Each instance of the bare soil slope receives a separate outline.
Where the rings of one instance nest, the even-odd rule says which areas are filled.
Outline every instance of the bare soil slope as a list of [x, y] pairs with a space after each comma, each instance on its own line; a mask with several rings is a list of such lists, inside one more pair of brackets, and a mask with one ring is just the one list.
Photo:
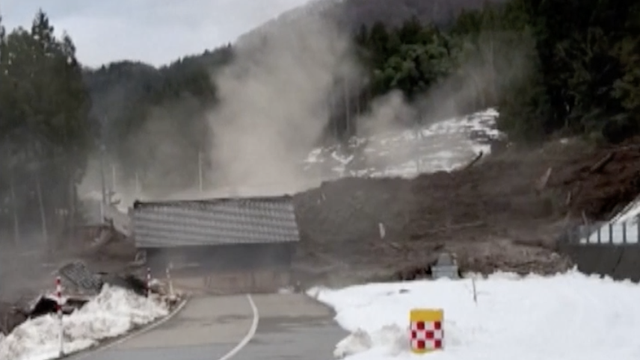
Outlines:
[[[583, 218], [606, 219], [640, 193], [640, 146], [629, 144], [614, 148], [593, 149], [577, 141], [551, 143], [541, 149], [532, 151], [510, 150], [491, 156], [466, 169], [448, 173], [442, 172], [420, 176], [414, 179], [378, 179], [348, 178], [326, 183], [320, 187], [296, 195], [297, 215], [303, 238], [297, 261], [302, 266], [320, 269], [331, 266], [345, 275], [363, 273], [364, 277], [379, 276], [386, 278], [413, 278], [443, 249], [454, 251], [461, 266], [466, 270], [483, 272], [504, 271], [551, 273], [567, 269], [570, 265], [569, 261], [556, 253], [556, 241], [567, 228]], [[385, 232], [384, 239], [379, 235], [382, 226]]]

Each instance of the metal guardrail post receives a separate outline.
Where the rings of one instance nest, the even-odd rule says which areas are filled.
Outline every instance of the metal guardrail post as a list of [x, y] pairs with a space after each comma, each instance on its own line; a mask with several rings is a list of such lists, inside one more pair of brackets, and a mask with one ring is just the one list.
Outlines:
[[57, 276], [55, 281], [56, 289], [56, 308], [59, 325], [59, 357], [62, 357], [64, 354], [64, 332], [63, 313], [62, 309], [63, 303], [62, 292], [61, 277]]
[[570, 228], [568, 229], [567, 229], [565, 234], [566, 236], [566, 240], [567, 244], [570, 244], [574, 242], [575, 240], [575, 229], [571, 228]]
[[[610, 222], [604, 222], [587, 225], [579, 225], [571, 227], [565, 231], [561, 239], [562, 242], [572, 244], [593, 244], [606, 244], [623, 245], [636, 244], [640, 247], [640, 214], [632, 219], [636, 219], [635, 227], [636, 225], [635, 243], [633, 238], [633, 234], [629, 233], [629, 229], [633, 230], [628, 223], [632, 220], [622, 221], [618, 223]], [[608, 238], [606, 238], [605, 232], [605, 223], [607, 227]], [[619, 235], [621, 240], [616, 240], [615, 235]], [[618, 228], [614, 233], [614, 227]], [[617, 233], [620, 229], [622, 234]]]
[[610, 222], [608, 225], [609, 235], [609, 242], [607, 243], [612, 243], [613, 241], [613, 226]]

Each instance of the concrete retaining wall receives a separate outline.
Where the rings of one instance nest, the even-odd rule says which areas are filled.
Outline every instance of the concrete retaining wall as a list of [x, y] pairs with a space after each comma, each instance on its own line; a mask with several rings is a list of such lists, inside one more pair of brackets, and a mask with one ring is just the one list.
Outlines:
[[569, 255], [580, 271], [587, 274], [591, 274], [606, 275], [618, 280], [629, 279], [635, 282], [640, 281], [640, 244], [568, 244], [561, 247], [561, 252]]
[[272, 244], [238, 244], [211, 246], [189, 246], [165, 248], [141, 249], [147, 252], [147, 264], [154, 270], [164, 271], [170, 264], [176, 269], [185, 268], [195, 268], [197, 272], [213, 273], [258, 270], [276, 268], [290, 268], [297, 243], [276, 243]]
[[204, 278], [204, 284], [205, 290], [213, 293], [226, 295], [248, 293], [274, 293], [281, 289], [290, 285], [290, 275], [287, 271], [275, 269], [271, 270], [267, 269], [262, 270], [219, 273], [210, 274]]

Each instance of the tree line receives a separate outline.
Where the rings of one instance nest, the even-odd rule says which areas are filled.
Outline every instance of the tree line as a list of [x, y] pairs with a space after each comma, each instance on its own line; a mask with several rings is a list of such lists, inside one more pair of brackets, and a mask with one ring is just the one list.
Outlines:
[[430, 24], [422, 24], [412, 18], [401, 26], [389, 30], [379, 23], [359, 31], [358, 41], [366, 50], [374, 94], [382, 94], [394, 88], [401, 89], [408, 98], [419, 102], [435, 86], [449, 86], [451, 94], [459, 94], [457, 87], [473, 88], [470, 95], [460, 97], [459, 107], [470, 111], [496, 105], [500, 111], [499, 126], [515, 140], [540, 141], [551, 135], [583, 135], [597, 141], [619, 142], [640, 132], [640, 3], [632, 1], [594, 0], [579, 1], [541, 0], [512, 0], [504, 4], [487, 5], [482, 9], [462, 12], [450, 25], [437, 28]]
[[37, 12], [30, 29], [19, 28], [7, 33], [0, 22], [0, 227], [0, 236], [5, 241], [17, 243], [20, 239], [28, 237], [34, 241], [47, 242], [52, 233], [65, 226], [72, 226], [82, 218], [78, 206], [76, 186], [83, 177], [88, 153], [92, 147], [91, 124], [88, 120], [91, 102], [82, 74], [81, 67], [75, 56], [75, 47], [69, 36], [56, 37], [48, 18], [43, 12]]
[[[515, 141], [537, 142], [556, 135], [577, 135], [604, 142], [618, 142], [640, 133], [640, 3], [627, 0], [511, 0], [464, 11], [446, 22], [428, 23], [419, 15], [399, 24], [365, 23], [352, 33], [368, 81], [337, 86], [324, 140], [342, 141], [358, 133], [358, 123], [354, 120], [367, 113], [376, 99], [396, 89], [419, 110], [414, 123], [428, 122], [439, 115], [444, 102], [461, 114], [494, 106], [500, 110], [499, 126]], [[83, 68], [75, 56], [75, 47], [69, 36], [56, 37], [46, 13], [38, 11], [30, 28], [5, 31], [0, 20], [0, 223], [4, 238], [15, 242], [29, 229], [37, 229], [37, 238], [45, 241], [49, 234], [83, 221], [77, 190], [90, 158], [102, 152], [107, 160], [119, 164], [122, 178], [160, 189], [178, 189], [197, 185], [199, 154], [209, 148], [206, 113], [218, 103], [216, 84], [211, 80], [213, 75], [233, 60], [235, 49], [230, 45], [181, 59], [158, 69], [139, 62], [115, 62], [96, 69]], [[168, 149], [172, 149], [170, 159], [161, 156]]]

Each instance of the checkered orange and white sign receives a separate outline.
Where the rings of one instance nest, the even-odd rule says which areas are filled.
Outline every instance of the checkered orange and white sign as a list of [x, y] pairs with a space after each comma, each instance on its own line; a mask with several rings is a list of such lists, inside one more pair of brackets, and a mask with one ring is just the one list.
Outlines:
[[443, 321], [443, 310], [439, 309], [413, 309], [410, 313], [410, 343], [412, 352], [421, 354], [443, 349], [444, 336]]

